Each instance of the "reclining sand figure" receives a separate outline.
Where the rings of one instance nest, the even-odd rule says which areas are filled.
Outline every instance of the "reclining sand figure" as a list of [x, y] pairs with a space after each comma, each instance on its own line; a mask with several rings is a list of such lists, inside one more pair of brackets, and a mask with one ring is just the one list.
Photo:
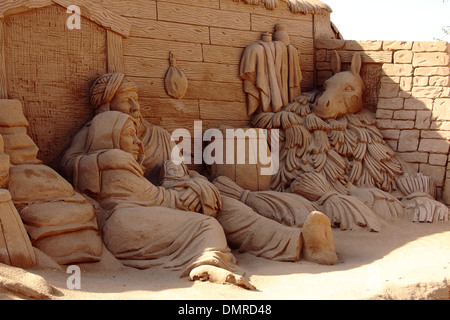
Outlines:
[[[199, 279], [222, 283], [230, 282], [248, 289], [254, 288], [243, 276], [233, 273], [239, 270], [235, 258], [228, 247], [222, 228], [214, 218], [193, 212], [187, 211], [180, 198], [184, 189], [180, 192], [155, 186], [143, 176], [143, 171], [136, 175], [136, 169], [144, 159], [142, 145], [136, 134], [136, 121], [130, 116], [114, 110], [98, 114], [92, 121], [87, 134], [86, 153], [78, 163], [79, 177], [74, 187], [96, 200], [100, 206], [98, 218], [104, 242], [109, 251], [125, 265], [143, 269], [158, 265], [175, 270], [181, 270], [181, 276], [190, 276], [191, 280]], [[117, 169], [113, 163], [114, 159], [120, 159], [120, 154], [126, 152], [131, 155], [136, 163], [128, 168]]]
[[[151, 182], [156, 183], [159, 181], [159, 176], [161, 168], [166, 160], [170, 160], [172, 150], [175, 145], [171, 140], [171, 135], [161, 127], [151, 124], [142, 117], [138, 100], [138, 87], [121, 73], [108, 73], [102, 75], [95, 80], [90, 89], [90, 101], [91, 105], [95, 110], [95, 115], [107, 111], [119, 111], [130, 115], [136, 120], [138, 131], [138, 137], [141, 141], [143, 145], [145, 156], [143, 165], [146, 169], [144, 174]], [[89, 121], [74, 137], [71, 145], [65, 152], [60, 164], [62, 172], [69, 182], [76, 178], [76, 172], [73, 172], [79, 157], [84, 155], [86, 137], [90, 125]]]
[[[300, 261], [302, 249], [310, 248], [324, 239], [313, 234], [306, 237], [310, 243], [303, 243], [306, 233], [296, 225], [296, 218], [303, 218], [302, 227], [310, 219], [306, 225], [313, 226], [329, 236], [329, 241], [322, 242], [314, 256], [308, 249], [304, 253], [304, 257], [314, 262], [325, 264], [335, 264], [337, 260], [332, 243], [332, 238], [328, 225], [328, 220], [311, 205], [307, 217], [296, 216], [290, 214], [301, 211], [293, 207], [304, 204], [302, 198], [292, 194], [275, 192], [264, 192], [249, 194], [250, 205], [246, 205], [236, 197], [236, 190], [224, 190], [238, 186], [225, 176], [220, 177], [211, 184], [206, 178], [195, 172], [189, 170], [184, 164], [173, 161], [166, 161], [161, 173], [161, 187], [178, 190], [188, 187], [192, 188], [199, 195], [203, 213], [216, 217], [224, 229], [230, 245], [242, 252], [250, 252], [258, 256], [274, 260], [287, 261]], [[220, 202], [221, 210], [213, 210], [214, 204]], [[284, 217], [281, 222], [277, 221], [277, 217]], [[215, 187], [220, 186], [222, 193]], [[211, 199], [221, 199], [216, 201]]]
[[[134, 170], [143, 160], [142, 145], [136, 134], [136, 121], [130, 116], [114, 110], [97, 115], [92, 121], [88, 132], [86, 146], [86, 156], [82, 157], [78, 164], [79, 179], [74, 187], [83, 193], [89, 195], [99, 203], [98, 219], [104, 242], [109, 251], [125, 265], [140, 268], [147, 268], [158, 265], [175, 270], [181, 270], [181, 276], [189, 275], [191, 280], [201, 279], [221, 283], [232, 283], [250, 289], [254, 288], [247, 279], [236, 273], [240, 271], [236, 264], [236, 260], [228, 246], [226, 236], [218, 220], [229, 230], [235, 228], [234, 236], [242, 249], [255, 253], [259, 250], [259, 255], [280, 260], [296, 260], [300, 258], [303, 240], [301, 229], [287, 227], [260, 216], [238, 201], [233, 204], [233, 199], [222, 198], [228, 208], [217, 212], [217, 220], [212, 217], [187, 210], [180, 198], [188, 186], [180, 190], [172, 190], [152, 185], [143, 175], [143, 171], [137, 175]], [[130, 153], [136, 161], [136, 165], [127, 169], [118, 169], [110, 163], [122, 152]], [[324, 225], [321, 219], [325, 218], [323, 214], [318, 213], [311, 218], [313, 232], [331, 231], [330, 225]], [[242, 230], [243, 222], [235, 223], [240, 219], [244, 219], [244, 230]], [[311, 239], [310, 243], [316, 245], [315, 241], [306, 235], [306, 239]]]
[[[240, 201], [227, 196], [222, 193], [215, 206], [210, 204], [210, 208], [220, 208], [220, 201], [222, 210], [209, 214], [216, 217], [222, 226], [230, 246], [242, 252], [249, 252], [265, 258], [282, 261], [298, 261], [301, 257], [302, 249], [310, 248], [317, 239], [306, 236], [298, 226], [286, 226], [265, 217]], [[170, 152], [166, 151], [171, 144], [170, 136], [164, 129], [153, 126], [145, 121], [140, 114], [137, 98], [137, 86], [120, 75], [108, 74], [102, 76], [95, 82], [91, 91], [93, 106], [104, 103], [96, 113], [100, 114], [108, 110], [116, 110], [132, 116], [136, 122], [137, 128], [137, 135], [143, 145], [144, 155], [140, 166], [129, 153], [113, 150], [102, 155], [103, 161], [108, 164], [109, 169], [125, 170], [134, 172], [136, 176], [142, 176], [142, 172], [151, 182], [155, 181], [154, 177], [149, 177], [148, 172], [156, 173], [156, 168], [163, 169], [165, 161], [170, 160]], [[88, 157], [86, 153], [89, 147], [86, 141], [92, 122], [90, 122], [76, 135], [71, 146], [65, 153], [62, 163], [63, 170], [75, 186], [80, 186], [79, 182], [87, 172], [82, 167]], [[317, 250], [315, 258], [312, 254], [304, 254], [308, 259], [319, 263], [332, 264], [337, 262], [333, 241], [326, 217], [317, 213], [310, 220], [310, 224], [317, 223], [317, 227], [323, 230], [323, 234], [329, 234], [329, 239]], [[203, 212], [202, 203], [211, 203], [210, 199], [203, 199], [191, 188], [185, 188], [178, 199], [182, 204], [183, 210], [199, 212]], [[197, 177], [196, 182], [202, 182], [204, 190], [210, 190], [212, 195], [217, 194], [214, 186], [196, 173], [189, 174]], [[140, 132], [148, 132], [148, 130], [139, 130], [142, 126], [156, 130], [158, 139], [154, 139], [147, 135], [140, 136]], [[305, 207], [309, 202], [298, 195], [285, 194], [293, 199], [302, 199], [298, 203]], [[310, 204], [307, 214], [315, 211], [315, 207]], [[311, 239], [311, 246], [302, 242], [306, 239]], [[90, 174], [97, 174], [94, 166], [90, 166], [95, 170]], [[150, 160], [146, 157], [150, 154]], [[160, 178], [160, 171], [157, 180]]]

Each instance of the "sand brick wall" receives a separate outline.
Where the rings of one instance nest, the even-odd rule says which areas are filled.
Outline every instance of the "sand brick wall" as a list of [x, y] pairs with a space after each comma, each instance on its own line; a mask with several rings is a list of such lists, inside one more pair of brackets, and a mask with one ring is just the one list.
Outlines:
[[378, 97], [373, 110], [376, 114], [377, 124], [389, 145], [401, 155], [417, 172], [421, 172], [434, 178], [440, 190], [445, 187], [447, 174], [450, 132], [450, 49], [448, 42], [376, 41], [317, 40], [316, 44], [317, 76], [319, 84], [331, 74], [330, 62], [332, 50], [337, 50], [343, 58], [343, 63], [349, 63], [352, 55], [356, 52], [360, 52], [367, 69], [378, 70], [368, 76], [363, 74], [364, 79], [369, 88], [369, 94]]
[[[314, 19], [312, 15], [296, 14], [291, 13], [286, 3], [281, 2], [275, 10], [268, 10], [260, 6], [253, 6], [231, 0], [211, 0], [203, 1], [181, 0], [153, 1], [130, 0], [115, 6], [109, 6], [110, 10], [126, 17], [133, 23], [129, 38], [123, 40], [124, 64], [126, 75], [131, 77], [140, 87], [140, 100], [144, 116], [150, 121], [172, 131], [177, 128], [193, 129], [194, 120], [202, 120], [204, 129], [221, 125], [242, 126], [247, 124], [249, 119], [246, 114], [246, 98], [238, 75], [240, 58], [244, 48], [253, 42], [260, 39], [263, 32], [273, 32], [276, 23], [287, 25], [292, 42], [301, 52], [300, 58], [304, 80], [302, 84], [305, 90], [314, 88]], [[169, 51], [174, 53], [179, 68], [184, 72], [188, 80], [188, 89], [182, 100], [171, 99], [164, 90], [164, 77], [169, 65]], [[120, 9], [127, 7], [127, 3], [135, 5], [133, 12], [125, 12]], [[319, 26], [316, 32], [325, 32]]]
[[[259, 40], [263, 32], [273, 32], [276, 24], [284, 24], [288, 29], [292, 44], [299, 48], [303, 77], [302, 86], [305, 91], [315, 87], [314, 54], [314, 39], [320, 37], [334, 37], [328, 10], [321, 10], [320, 15], [293, 13], [287, 2], [281, 1], [274, 10], [268, 10], [262, 4], [250, 5], [241, 1], [227, 0], [21, 0], [0, 2], [0, 97], [22, 100], [25, 114], [30, 120], [29, 133], [36, 141], [40, 150], [39, 158], [49, 165], [56, 165], [60, 156], [81, 126], [93, 117], [94, 111], [88, 104], [88, 91], [93, 79], [102, 73], [116, 71], [123, 72], [139, 85], [142, 114], [147, 120], [172, 132], [175, 128], [184, 128], [193, 131], [194, 121], [202, 120], [204, 130], [224, 124], [236, 127], [247, 125], [246, 100], [239, 74], [239, 63], [244, 48], [253, 42]], [[165, 92], [164, 79], [169, 66], [170, 51], [174, 54], [180, 68], [188, 78], [188, 89], [182, 100], [172, 98]], [[72, 5], [78, 5], [82, 16], [80, 28], [66, 28], [66, 21], [73, 14], [65, 9]], [[39, 75], [17, 73], [18, 69], [35, 71]]]

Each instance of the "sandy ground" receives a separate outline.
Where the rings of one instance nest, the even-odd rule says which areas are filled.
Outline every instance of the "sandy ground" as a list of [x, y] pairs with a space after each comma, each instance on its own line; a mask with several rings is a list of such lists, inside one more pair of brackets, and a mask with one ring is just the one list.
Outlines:
[[[450, 299], [450, 222], [431, 223], [414, 223], [404, 220], [400, 220], [385, 226], [380, 233], [372, 233], [365, 229], [348, 231], [333, 229], [336, 249], [340, 262], [333, 266], [325, 266], [302, 260], [296, 263], [276, 262], [246, 254], [235, 253], [240, 265], [247, 271], [247, 275], [257, 290], [251, 291], [231, 285], [222, 285], [180, 278], [176, 272], [157, 268], [139, 270], [123, 266], [106, 251], [101, 262], [80, 264], [81, 276], [81, 289], [67, 289], [67, 279], [71, 274], [66, 273], [67, 269], [51, 262], [39, 255], [40, 266], [27, 270], [43, 277], [54, 289], [53, 300], [105, 300], [114, 299], [127, 300], [131, 299], [188, 300], [248, 300], [335, 299], [350, 300], [373, 299]], [[21, 297], [0, 290], [0, 299], [20, 299]]]

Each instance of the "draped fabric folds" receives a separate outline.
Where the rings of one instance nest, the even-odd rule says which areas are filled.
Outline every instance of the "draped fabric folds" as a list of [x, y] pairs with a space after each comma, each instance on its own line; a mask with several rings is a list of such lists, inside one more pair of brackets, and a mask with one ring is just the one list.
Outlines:
[[[104, 242], [109, 251], [124, 264], [138, 268], [146, 268], [157, 265], [181, 271], [181, 276], [187, 276], [192, 269], [201, 265], [210, 265], [234, 272], [240, 271], [229, 248], [222, 228], [215, 218], [194, 212], [188, 212], [181, 198], [181, 192], [153, 185], [142, 174], [138, 174], [130, 167], [119, 168], [101, 163], [101, 159], [109, 152], [125, 152], [114, 147], [119, 139], [121, 128], [131, 116], [118, 112], [110, 111], [101, 113], [94, 118], [87, 133], [87, 141], [92, 141], [85, 156], [80, 158], [78, 167], [79, 179], [76, 187], [82, 191], [88, 190], [90, 195], [97, 201], [100, 207], [98, 218]], [[109, 138], [106, 132], [110, 132]]]
[[253, 115], [256, 111], [271, 112], [276, 112], [280, 111], [282, 107], [293, 101], [301, 92], [300, 83], [302, 79], [298, 50], [291, 44], [286, 45], [283, 41], [266, 41], [260, 40], [248, 46], [244, 51], [241, 59], [240, 70], [240, 77], [243, 82], [244, 91], [247, 96], [247, 111], [249, 116]]

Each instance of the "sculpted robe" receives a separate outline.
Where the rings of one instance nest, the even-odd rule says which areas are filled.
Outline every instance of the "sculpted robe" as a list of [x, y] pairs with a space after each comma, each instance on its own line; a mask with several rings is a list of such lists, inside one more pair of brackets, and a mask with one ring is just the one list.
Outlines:
[[142, 175], [138, 175], [131, 169], [110, 169], [100, 162], [107, 152], [125, 152], [118, 149], [121, 130], [129, 116], [119, 112], [109, 111], [97, 115], [93, 120], [87, 133], [86, 154], [78, 159], [77, 171], [79, 178], [75, 186], [80, 192], [88, 194], [97, 201], [100, 206], [98, 216], [104, 242], [109, 251], [124, 264], [132, 267], [143, 268], [159, 265], [176, 270], [182, 270], [182, 276], [186, 276], [194, 267], [202, 265], [211, 265], [231, 271], [237, 270], [236, 262], [228, 247], [222, 228], [214, 218], [194, 212], [185, 211], [178, 192], [153, 185]]
[[[151, 124], [145, 120], [142, 120], [145, 130], [138, 136], [143, 145], [145, 156], [144, 161], [142, 164], [145, 169], [144, 176], [149, 179], [152, 183], [157, 184], [158, 182], [160, 171], [164, 164], [164, 162], [171, 159], [171, 154], [172, 150], [175, 145], [171, 140], [171, 135], [163, 128]], [[71, 145], [64, 154], [61, 163], [61, 168], [65, 176], [69, 181], [74, 183], [78, 178], [78, 164], [81, 158], [85, 156], [85, 143], [87, 139], [89, 129], [92, 122], [88, 122], [74, 137]]]
[[244, 51], [241, 59], [240, 68], [240, 77], [243, 81], [244, 91], [247, 96], [247, 101], [248, 115], [252, 116], [260, 107], [260, 111], [267, 112], [278, 112], [281, 108], [294, 100], [301, 92], [300, 84], [302, 77], [299, 61], [299, 54], [297, 49], [292, 45], [286, 46], [282, 41], [264, 41], [260, 40], [248, 46]]
[[184, 164], [178, 164], [178, 165], [184, 174], [181, 176], [175, 176], [170, 174], [166, 168], [171, 161], [167, 161], [161, 172], [162, 177], [160, 185], [166, 189], [175, 190], [182, 190], [186, 188], [190, 188], [196, 193], [200, 200], [201, 206], [198, 211], [206, 215], [214, 217], [216, 216], [218, 210], [222, 209], [221, 196], [219, 190], [203, 176], [194, 171], [190, 171]]

